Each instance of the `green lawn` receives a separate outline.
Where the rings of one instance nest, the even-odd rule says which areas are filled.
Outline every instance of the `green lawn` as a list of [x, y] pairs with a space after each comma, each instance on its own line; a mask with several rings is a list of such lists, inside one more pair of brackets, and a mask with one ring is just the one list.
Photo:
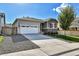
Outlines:
[[58, 34], [55, 35], [51, 34], [50, 36], [58, 38], [63, 39], [68, 41], [79, 42], [79, 37], [77, 36], [73, 36], [61, 35], [56, 35]]
[[4, 36], [0, 36], [0, 43], [3, 42], [4, 38]]

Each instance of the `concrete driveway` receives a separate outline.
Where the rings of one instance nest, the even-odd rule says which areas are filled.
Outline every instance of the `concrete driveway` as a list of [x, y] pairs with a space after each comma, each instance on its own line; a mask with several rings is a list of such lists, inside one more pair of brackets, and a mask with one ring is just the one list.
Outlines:
[[43, 40], [46, 39], [44, 40], [48, 39], [52, 39], [52, 37], [46, 35], [38, 34], [24, 34], [22, 35], [29, 39], [34, 40]]
[[34, 40], [32, 41], [40, 47], [41, 48], [38, 48], [49, 56], [74, 56], [79, 55], [79, 43], [75, 42], [70, 43], [68, 42], [57, 39], [53, 38], [55, 39], [42, 40], [38, 41], [37, 39], [36, 41]]

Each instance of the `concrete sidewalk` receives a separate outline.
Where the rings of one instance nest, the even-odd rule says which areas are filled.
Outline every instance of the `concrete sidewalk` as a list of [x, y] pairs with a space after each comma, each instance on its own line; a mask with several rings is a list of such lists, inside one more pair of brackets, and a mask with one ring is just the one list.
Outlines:
[[31, 49], [33, 50], [29, 50], [17, 52], [14, 53], [4, 54], [0, 56], [48, 56], [48, 55], [44, 53], [44, 52], [39, 49]]

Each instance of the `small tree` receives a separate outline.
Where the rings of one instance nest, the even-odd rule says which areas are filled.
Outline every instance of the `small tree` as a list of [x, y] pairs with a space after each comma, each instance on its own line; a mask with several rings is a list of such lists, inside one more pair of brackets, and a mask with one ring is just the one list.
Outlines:
[[61, 13], [59, 13], [58, 18], [60, 27], [64, 30], [69, 30], [69, 28], [72, 22], [75, 18], [76, 16], [74, 8], [70, 6], [66, 6], [68, 7], [63, 8], [59, 11], [61, 11]]

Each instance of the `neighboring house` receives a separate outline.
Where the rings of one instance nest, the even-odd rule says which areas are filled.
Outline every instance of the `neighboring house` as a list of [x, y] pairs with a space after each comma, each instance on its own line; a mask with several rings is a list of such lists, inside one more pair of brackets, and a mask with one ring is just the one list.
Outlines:
[[13, 26], [13, 27], [17, 27], [17, 34], [29, 34], [40, 33], [41, 32], [40, 28], [40, 24], [44, 22], [43, 20], [29, 17], [24, 17], [22, 18], [18, 18], [14, 21]]
[[2, 27], [6, 26], [5, 25], [5, 14], [4, 13], [0, 13], [0, 34], [2, 34]]
[[70, 30], [79, 30], [79, 17], [76, 17], [76, 18], [72, 23], [70, 27]]
[[41, 28], [42, 32], [47, 33], [57, 33], [58, 28], [57, 27], [58, 21], [56, 19], [50, 18], [49, 19], [45, 21], [45, 22], [41, 24]]

